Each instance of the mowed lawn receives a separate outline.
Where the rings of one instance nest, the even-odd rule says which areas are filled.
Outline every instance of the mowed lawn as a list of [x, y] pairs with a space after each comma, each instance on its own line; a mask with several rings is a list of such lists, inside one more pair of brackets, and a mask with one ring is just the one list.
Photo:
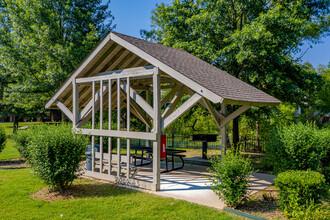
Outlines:
[[[34, 175], [32, 169], [22, 166], [13, 166], [2, 161], [8, 159], [14, 159], [20, 157], [15, 147], [13, 139], [8, 139], [5, 148], [0, 154], [0, 205], [1, 203], [0, 219], [226, 219], [241, 219], [226, 212], [225, 212], [179, 200], [175, 200], [170, 198], [159, 197], [148, 193], [130, 190], [110, 184], [81, 178], [75, 181], [72, 193], [64, 199], [51, 201], [46, 201], [34, 198], [35, 193], [47, 186], [39, 179]], [[5, 127], [7, 135], [11, 135], [10, 125], [5, 126], [2, 122], [0, 126]]]
[[33, 194], [46, 186], [42, 182], [34, 176], [30, 168], [5, 169], [0, 167], [0, 202], [1, 206], [0, 219], [100, 219], [229, 219], [238, 219], [238, 218], [221, 211], [183, 201], [160, 197], [147, 193], [133, 191], [105, 183], [98, 182], [86, 179], [79, 179], [73, 183], [82, 192], [72, 195], [74, 198], [49, 202], [32, 198]]

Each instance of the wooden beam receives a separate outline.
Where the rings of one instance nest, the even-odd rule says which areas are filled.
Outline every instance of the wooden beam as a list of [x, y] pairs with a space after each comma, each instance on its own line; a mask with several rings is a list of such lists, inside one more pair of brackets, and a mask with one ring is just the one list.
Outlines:
[[160, 75], [158, 67], [154, 69], [153, 82], [153, 107], [154, 112], [153, 116], [153, 134], [154, 134], [156, 138], [154, 142], [153, 143], [153, 186], [156, 187], [152, 190], [159, 191], [160, 189], [160, 150], [161, 132], [161, 128], [160, 130], [161, 124], [161, 106], [160, 108], [161, 100], [160, 79]]
[[[150, 127], [152, 126], [151, 122], [148, 118], [147, 116], [142, 110], [140, 106], [140, 105], [137, 104], [134, 99], [130, 98], [130, 103], [133, 108], [134, 109], [136, 114], [135, 114], [143, 123], [148, 124], [146, 125]], [[123, 95], [128, 94], [123, 90], [121, 90], [121, 91]]]
[[186, 91], [186, 88], [183, 84], [175, 96], [172, 100], [171, 102], [164, 111], [162, 115], [162, 118], [165, 118], [173, 112], [175, 108], [178, 104], [181, 99], [184, 95]]
[[182, 86], [181, 84], [177, 84], [161, 101], [161, 107], [162, 107], [168, 102], [166, 101], [170, 101], [168, 100], [173, 97], [181, 87]]
[[[80, 118], [84, 118], [88, 112], [92, 107], [93, 103], [93, 99], [88, 102], [88, 103], [81, 112], [80, 114]], [[96, 94], [94, 94], [95, 97], [94, 98], [95, 101], [99, 101], [101, 91], [99, 89]], [[106, 92], [107, 88], [108, 88], [108, 84], [106, 84], [103, 88], [102, 92]], [[93, 92], [92, 91], [92, 95], [93, 97]]]
[[100, 73], [95, 76], [82, 78], [77, 78], [76, 81], [78, 83], [85, 83], [95, 81], [105, 80], [122, 78], [129, 77], [135, 77], [152, 75], [153, 73], [153, 66], [144, 66], [146, 67], [129, 68], [131, 69], [118, 70]]
[[174, 111], [174, 112], [164, 119], [162, 129], [160, 130], [164, 130], [166, 128], [183, 114], [187, 111], [199, 101], [202, 97], [202, 96], [196, 93], [191, 97], [184, 103]]
[[137, 139], [154, 140], [152, 141], [156, 140], [156, 134], [154, 133], [141, 132], [131, 131], [111, 130], [90, 129], [77, 129], [78, 132], [81, 132], [81, 134], [91, 135], [98, 136], [109, 137], [126, 138]]
[[[112, 89], [111, 87], [113, 86], [108, 86], [108, 130], [112, 130]], [[111, 163], [112, 157], [112, 138], [110, 137], [108, 137], [108, 158], [109, 164], [108, 175], [111, 175], [112, 167]], [[112, 82], [110, 78], [108, 81], [108, 85], [112, 85]]]
[[[131, 88], [130, 89], [130, 97], [146, 112], [149, 116], [153, 118], [154, 114], [154, 109], [139, 95], [136, 91]], [[121, 85], [121, 87], [126, 93], [127, 87], [126, 83], [122, 82]]]
[[235, 111], [226, 117], [221, 120], [220, 122], [220, 126], [221, 128], [225, 126], [227, 124], [232, 120], [246, 111], [253, 106], [242, 106]]
[[74, 78], [72, 82], [73, 84], [73, 128], [77, 128], [76, 127], [79, 121], [79, 89], [78, 84], [77, 84], [75, 79]]
[[221, 129], [220, 123], [220, 119], [222, 119], [218, 116], [220, 115], [216, 113], [218, 113], [214, 108], [210, 102], [210, 101], [205, 98], [201, 98], [203, 99], [200, 101], [204, 102], [206, 108], [210, 113], [215, 122], [219, 129]]
[[[128, 133], [130, 130], [130, 113], [131, 115], [130, 106], [130, 101], [131, 99], [129, 93], [130, 95], [130, 85], [131, 87], [130, 79], [131, 78], [127, 77], [127, 98], [126, 96], [127, 108], [126, 106], [127, 110], [127, 123], [126, 125]], [[130, 165], [131, 167], [130, 152], [131, 142], [130, 138], [127, 138], [127, 171], [127, 179], [130, 179]]]
[[[121, 127], [120, 115], [121, 107], [121, 94], [120, 89], [121, 91], [120, 84], [120, 78], [117, 78], [117, 131], [120, 131]], [[117, 164], [117, 176], [118, 178], [121, 174], [121, 165], [120, 156], [121, 152], [120, 151], [121, 146], [120, 140], [120, 136], [118, 137], [117, 135], [117, 153], [118, 157]]]
[[58, 100], [56, 103], [56, 104], [63, 113], [73, 122], [73, 114], [63, 103]]

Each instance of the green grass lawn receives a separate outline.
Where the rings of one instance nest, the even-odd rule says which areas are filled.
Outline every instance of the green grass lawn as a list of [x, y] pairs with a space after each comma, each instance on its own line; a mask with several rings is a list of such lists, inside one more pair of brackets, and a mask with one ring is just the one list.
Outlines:
[[151, 194], [134, 191], [129, 190], [105, 183], [101, 183], [85, 179], [78, 179], [75, 183], [75, 187], [80, 189], [81, 193], [73, 194], [74, 198], [49, 202], [33, 199], [30, 195], [45, 187], [42, 181], [38, 179], [32, 174], [32, 170], [28, 168], [12, 169], [2, 169], [0, 164], [0, 202], [1, 206], [0, 219], [100, 219], [238, 219], [238, 217], [210, 208], [174, 199], [159, 197]]
[[4, 149], [1, 153], [0, 151], [0, 160], [12, 159], [16, 159], [21, 157], [20, 156], [17, 150], [14, 146], [14, 141], [11, 139], [7, 139], [5, 148]]

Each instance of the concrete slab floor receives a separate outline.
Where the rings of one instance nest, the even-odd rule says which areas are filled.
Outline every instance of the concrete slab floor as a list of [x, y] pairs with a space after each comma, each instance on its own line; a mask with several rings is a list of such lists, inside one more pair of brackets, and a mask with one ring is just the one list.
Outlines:
[[[177, 199], [185, 200], [189, 202], [195, 203], [219, 209], [224, 209], [225, 205], [223, 201], [219, 199], [215, 192], [212, 191], [210, 186], [211, 182], [206, 176], [209, 174], [206, 169], [206, 167], [195, 165], [189, 165], [187, 164], [184, 169], [164, 174], [161, 174], [161, 190], [157, 192], [147, 191], [149, 192], [161, 196], [169, 197]], [[258, 173], [253, 173], [251, 176], [251, 182], [250, 193], [252, 194], [274, 183], [275, 176], [266, 174]]]

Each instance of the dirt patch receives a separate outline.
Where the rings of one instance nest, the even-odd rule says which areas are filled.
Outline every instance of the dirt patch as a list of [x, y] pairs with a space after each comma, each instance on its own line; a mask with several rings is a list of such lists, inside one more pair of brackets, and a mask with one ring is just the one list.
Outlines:
[[83, 178], [79, 178], [74, 181], [74, 185], [70, 186], [68, 189], [61, 191], [55, 191], [51, 188], [47, 187], [40, 190], [30, 196], [31, 198], [39, 200], [43, 200], [48, 202], [52, 202], [60, 200], [72, 200], [84, 198], [98, 198], [102, 197], [115, 196], [131, 193], [134, 191], [131, 190], [123, 189], [117, 186], [110, 184], [102, 183]]
[[238, 209], [240, 211], [259, 216], [268, 219], [287, 219], [282, 211], [279, 210], [278, 203], [279, 202], [278, 191], [277, 187], [273, 185], [272, 185], [252, 195], [248, 201], [241, 205]]

